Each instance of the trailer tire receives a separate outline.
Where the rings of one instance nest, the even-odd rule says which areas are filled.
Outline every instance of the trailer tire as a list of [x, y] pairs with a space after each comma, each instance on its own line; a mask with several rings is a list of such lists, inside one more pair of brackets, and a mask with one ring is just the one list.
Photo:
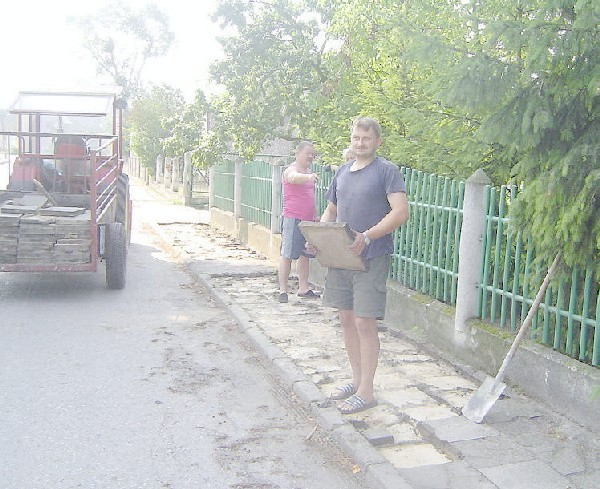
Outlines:
[[109, 289], [121, 289], [125, 286], [126, 268], [127, 240], [125, 226], [119, 222], [115, 222], [106, 226], [106, 241], [105, 245], [106, 271], [106, 283]]

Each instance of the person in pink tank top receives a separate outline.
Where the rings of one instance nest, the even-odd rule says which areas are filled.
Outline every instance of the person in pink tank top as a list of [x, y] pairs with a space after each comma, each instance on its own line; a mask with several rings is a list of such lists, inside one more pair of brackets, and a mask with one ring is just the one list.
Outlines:
[[305, 247], [305, 240], [297, 225], [303, 220], [316, 221], [315, 192], [315, 183], [318, 179], [318, 175], [312, 171], [311, 166], [314, 159], [314, 145], [307, 141], [303, 141], [298, 144], [295, 154], [295, 161], [284, 170], [282, 177], [283, 205], [281, 228], [281, 256], [278, 274], [279, 284], [279, 290], [278, 301], [284, 303], [288, 302], [288, 282], [293, 260], [297, 260], [296, 267], [299, 281], [298, 296], [305, 298], [317, 298], [321, 296], [311, 289], [308, 281], [309, 269], [309, 258], [313, 256], [307, 253]]

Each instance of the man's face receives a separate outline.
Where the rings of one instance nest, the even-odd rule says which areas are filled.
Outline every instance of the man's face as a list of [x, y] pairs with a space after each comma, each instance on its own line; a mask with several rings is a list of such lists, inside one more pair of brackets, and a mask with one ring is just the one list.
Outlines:
[[352, 129], [350, 146], [357, 158], [364, 159], [370, 158], [374, 156], [378, 148], [381, 144], [381, 140], [372, 129], [365, 130], [364, 128], [356, 127]]
[[313, 162], [315, 156], [313, 147], [307, 146], [309, 147], [305, 147], [296, 154], [296, 162], [307, 167]]

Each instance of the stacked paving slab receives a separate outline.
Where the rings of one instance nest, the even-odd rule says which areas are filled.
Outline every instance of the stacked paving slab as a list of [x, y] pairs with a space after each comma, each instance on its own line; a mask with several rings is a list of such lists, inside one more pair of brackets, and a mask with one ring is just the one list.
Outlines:
[[9, 264], [60, 264], [89, 263], [91, 258], [90, 211], [80, 207], [66, 207], [52, 206], [46, 207], [47, 199], [42, 196], [29, 196], [25, 199], [14, 199], [0, 206], [0, 263]]

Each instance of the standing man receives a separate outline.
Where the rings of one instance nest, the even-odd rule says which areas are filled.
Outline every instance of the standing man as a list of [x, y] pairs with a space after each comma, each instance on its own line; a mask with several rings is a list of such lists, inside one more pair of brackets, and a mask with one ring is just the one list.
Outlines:
[[350, 147], [356, 156], [337, 171], [326, 194], [328, 204], [320, 221], [345, 222], [357, 233], [350, 249], [352, 253], [363, 256], [367, 264], [366, 272], [329, 268], [325, 283], [324, 304], [338, 309], [344, 336], [344, 341], [352, 373], [352, 382], [339, 387], [331, 395], [331, 399], [339, 400], [338, 409], [345, 415], [365, 410], [376, 405], [373, 390], [374, 377], [378, 364], [380, 346], [376, 321], [384, 316], [386, 297], [386, 283], [390, 266], [390, 256], [393, 250], [393, 231], [407, 221], [409, 214], [404, 180], [396, 165], [375, 154], [381, 143], [381, 131], [377, 120], [365, 117], [358, 117], [353, 121]]
[[297, 225], [303, 220], [316, 221], [315, 196], [315, 183], [318, 179], [318, 175], [312, 172], [310, 167], [314, 159], [314, 145], [307, 141], [303, 141], [298, 144], [295, 153], [295, 160], [282, 174], [283, 206], [281, 232], [281, 254], [278, 277], [279, 281], [279, 290], [278, 301], [282, 303], [288, 302], [288, 281], [293, 260], [297, 260], [296, 267], [299, 280], [298, 296], [305, 298], [319, 298], [319, 294], [310, 289], [308, 280], [309, 272], [309, 257], [313, 256], [307, 253], [305, 247], [305, 239]]

